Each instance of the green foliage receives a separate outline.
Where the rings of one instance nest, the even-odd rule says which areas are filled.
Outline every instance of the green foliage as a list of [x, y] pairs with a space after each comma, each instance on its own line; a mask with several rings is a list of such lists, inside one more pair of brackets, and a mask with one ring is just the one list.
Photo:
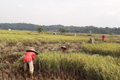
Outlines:
[[62, 28], [60, 28], [59, 30], [61, 34], [65, 33], [69, 30]]
[[43, 27], [42, 26], [38, 26], [38, 31], [39, 33], [43, 31]]
[[39, 25], [36, 25], [28, 23], [29, 24], [25, 23], [0, 23], [0, 29], [4, 29], [9, 30], [7, 29], [16, 30], [29, 30], [33, 31], [33, 30], [37, 31], [37, 26]]
[[[65, 28], [66, 29], [70, 31], [68, 32], [76, 33], [74, 32], [79, 33], [89, 33], [90, 29], [93, 35], [94, 34], [109, 34], [109, 32], [111, 32], [115, 34], [120, 34], [120, 27], [116, 28], [108, 28], [110, 27], [102, 28], [100, 26], [100, 28], [93, 26], [78, 26], [80, 27], [76, 26], [66, 26], [68, 27], [61, 25], [53, 25], [45, 26], [47, 25], [42, 25], [44, 30], [47, 31], [57, 31], [61, 28]], [[38, 31], [38, 27], [39, 25], [30, 24], [24, 23], [0, 23], [0, 29], [5, 29], [9, 30], [7, 29], [18, 30], [33, 30], [31, 31], [35, 30], [33, 31]]]
[[114, 33], [112, 32], [110, 32], [109, 35], [114, 35]]

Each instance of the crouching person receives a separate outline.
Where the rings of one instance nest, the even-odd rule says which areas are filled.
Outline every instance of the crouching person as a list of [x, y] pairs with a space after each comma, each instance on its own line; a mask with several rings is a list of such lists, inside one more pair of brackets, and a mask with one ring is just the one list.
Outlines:
[[89, 43], [94, 43], [93, 39], [91, 37], [88, 42]]
[[64, 46], [61, 47], [63, 53], [64, 52], [65, 52], [67, 48]]
[[33, 77], [34, 65], [35, 65], [34, 61], [32, 60], [34, 60], [36, 55], [38, 55], [38, 54], [35, 50], [35, 49], [31, 47], [30, 49], [26, 50], [26, 53], [23, 60], [24, 68], [24, 72], [26, 72], [26, 71], [29, 67], [29, 72], [33, 79]]

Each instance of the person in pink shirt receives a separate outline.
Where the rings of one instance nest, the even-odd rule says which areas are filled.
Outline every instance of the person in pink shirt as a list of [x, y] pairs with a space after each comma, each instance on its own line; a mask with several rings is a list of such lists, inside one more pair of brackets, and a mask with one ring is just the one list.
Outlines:
[[102, 41], [104, 41], [105, 35], [102, 36]]
[[[31, 48], [27, 50], [23, 60], [24, 67], [24, 71], [25, 73], [28, 67], [29, 69], [30, 75], [33, 76], [34, 66], [35, 64], [33, 60], [34, 60], [36, 55], [38, 55], [38, 54], [35, 50], [35, 49], [31, 47]], [[27, 67], [27, 65], [28, 65], [28, 66]]]

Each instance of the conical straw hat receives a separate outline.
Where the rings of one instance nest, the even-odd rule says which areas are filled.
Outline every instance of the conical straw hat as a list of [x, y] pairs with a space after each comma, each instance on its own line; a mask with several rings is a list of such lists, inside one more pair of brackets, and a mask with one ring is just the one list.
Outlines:
[[31, 51], [35, 52], [37, 56], [37, 54], [38, 54], [33, 47], [30, 47], [30, 48], [26, 50], [26, 52]]
[[64, 46], [60, 47], [63, 49], [68, 49]]

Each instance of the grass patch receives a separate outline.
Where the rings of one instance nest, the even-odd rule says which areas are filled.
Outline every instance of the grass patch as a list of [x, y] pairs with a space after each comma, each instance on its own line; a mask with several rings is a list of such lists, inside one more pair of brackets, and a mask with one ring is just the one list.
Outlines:
[[[36, 57], [34, 61], [35, 61], [35, 68], [37, 68], [37, 70], [48, 71], [48, 72], [50, 71], [54, 71], [61, 70], [61, 69], [65, 71], [70, 71], [74, 73], [80, 72], [79, 73], [79, 75], [82, 76], [84, 74], [85, 77], [90, 80], [119, 80], [120, 78], [119, 74], [120, 75], [119, 71], [120, 73], [120, 68], [118, 64], [120, 64], [120, 60], [118, 58], [114, 58], [109, 56], [105, 57], [97, 55], [91, 55], [93, 56], [83, 53], [77, 53], [63, 54], [59, 52], [57, 54], [57, 52], [55, 53], [44, 53], [40, 54], [37, 56]], [[23, 64], [22, 62], [23, 58], [22, 56], [16, 63], [19, 64]]]

